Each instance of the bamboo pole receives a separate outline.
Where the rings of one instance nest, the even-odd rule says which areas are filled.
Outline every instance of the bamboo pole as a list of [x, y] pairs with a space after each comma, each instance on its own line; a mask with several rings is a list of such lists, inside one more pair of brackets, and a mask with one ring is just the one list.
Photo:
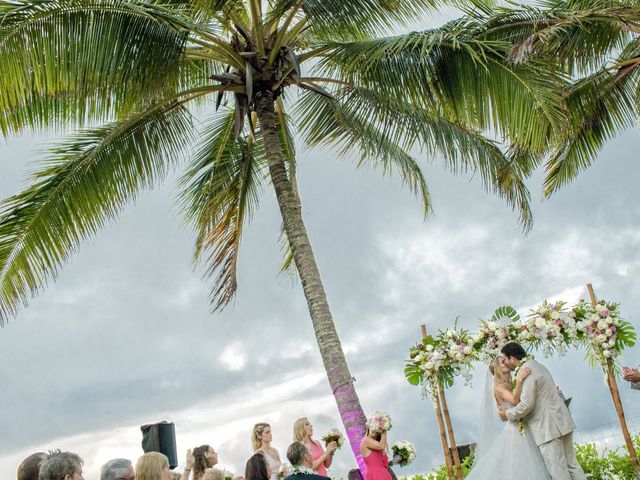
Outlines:
[[[454, 474], [452, 465], [451, 456], [446, 435], [439, 395], [437, 390], [433, 387], [432, 391], [432, 395], [434, 403], [434, 407], [437, 419], [445, 462], [449, 480], [456, 480]], [[422, 338], [427, 337], [426, 326], [422, 323], [421, 328]]]
[[[607, 381], [623, 435], [627, 449], [629, 453], [631, 462], [634, 471], [638, 476], [640, 473], [640, 469], [636, 453], [627, 425], [624, 411], [613, 369], [613, 360], [608, 358], [606, 371]], [[594, 306], [598, 303], [591, 283], [589, 283], [587, 287], [591, 302]]]
[[439, 393], [441, 401], [444, 417], [446, 424], [448, 432], [448, 436], [451, 447], [451, 451], [453, 455], [453, 462], [457, 474], [458, 480], [463, 480], [464, 478], [462, 470], [461, 463], [454, 434], [453, 428], [446, 400], [445, 392], [441, 384], [439, 384]]

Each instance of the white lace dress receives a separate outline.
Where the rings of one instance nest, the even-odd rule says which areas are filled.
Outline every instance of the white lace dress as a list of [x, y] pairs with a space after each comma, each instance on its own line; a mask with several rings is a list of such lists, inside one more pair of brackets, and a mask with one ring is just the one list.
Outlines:
[[[539, 450], [525, 424], [524, 435], [520, 431], [519, 423], [507, 421], [498, 436], [488, 448], [474, 463], [471, 471], [465, 480], [486, 480], [503, 479], [532, 480], [551, 480]], [[503, 401], [503, 407], [507, 409], [513, 406]]]

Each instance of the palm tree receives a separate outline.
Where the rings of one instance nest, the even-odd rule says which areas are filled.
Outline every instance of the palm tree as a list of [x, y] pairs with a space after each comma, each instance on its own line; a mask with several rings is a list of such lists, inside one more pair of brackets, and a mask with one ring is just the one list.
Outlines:
[[[141, 191], [158, 184], [172, 168], [183, 167], [180, 200], [196, 231], [195, 260], [207, 265], [213, 310], [227, 306], [236, 291], [236, 271], [242, 233], [258, 201], [260, 188], [270, 181], [276, 194], [290, 256], [287, 262], [299, 273], [326, 373], [354, 452], [357, 456], [365, 420], [335, 327], [303, 219], [296, 181], [296, 142], [333, 147], [339, 155], [355, 155], [359, 162], [396, 175], [421, 199], [425, 214], [431, 209], [427, 184], [411, 150], [438, 155], [452, 171], [478, 171], [485, 187], [503, 197], [518, 212], [525, 230], [532, 221], [524, 179], [546, 146], [551, 130], [562, 121], [562, 102], [554, 87], [558, 78], [531, 64], [510, 67], [504, 60], [510, 44], [485, 37], [485, 26], [468, 17], [432, 30], [385, 37], [395, 28], [416, 20], [444, 2], [433, 0], [184, 0], [2, 0], [0, 4], [0, 127], [5, 136], [27, 129], [79, 129], [54, 145], [27, 189], [4, 201], [0, 215], [0, 321], [4, 321], [52, 278], [85, 238], [95, 233]], [[205, 128], [197, 129], [191, 111], [204, 116]], [[183, 160], [193, 142], [200, 144], [185, 167]], [[499, 135], [499, 141], [484, 138], [483, 129]]]
[[635, 0], [549, 0], [542, 3], [542, 7], [530, 6], [499, 10], [487, 19], [487, 29], [500, 38], [514, 43], [509, 57], [515, 64], [533, 60], [547, 62], [551, 68], [570, 79], [563, 91], [567, 106], [568, 122], [556, 139], [556, 146], [551, 152], [546, 164], [545, 194], [548, 196], [570, 182], [597, 159], [599, 152], [608, 141], [640, 120], [640, 104], [638, 100], [640, 91], [640, 4]]

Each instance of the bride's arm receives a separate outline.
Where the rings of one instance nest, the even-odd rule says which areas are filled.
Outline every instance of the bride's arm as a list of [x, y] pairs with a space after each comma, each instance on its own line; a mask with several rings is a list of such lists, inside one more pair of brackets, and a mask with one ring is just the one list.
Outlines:
[[516, 383], [515, 387], [513, 391], [509, 390], [500, 384], [495, 387], [496, 391], [496, 396], [510, 403], [514, 406], [520, 403], [523, 387], [523, 383], [526, 378], [530, 375], [531, 371], [530, 369], [525, 367], [520, 371], [516, 377]]

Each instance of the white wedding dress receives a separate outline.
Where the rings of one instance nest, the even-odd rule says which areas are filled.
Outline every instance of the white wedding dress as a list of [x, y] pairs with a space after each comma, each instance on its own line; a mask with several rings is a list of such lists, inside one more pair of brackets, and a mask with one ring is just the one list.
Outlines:
[[[488, 445], [475, 461], [466, 480], [483, 480], [506, 479], [529, 480], [551, 480], [539, 450], [526, 426], [524, 434], [520, 433], [520, 428], [518, 423], [507, 421], [498, 435], [492, 443]], [[507, 409], [513, 406], [503, 401], [503, 407]]]

